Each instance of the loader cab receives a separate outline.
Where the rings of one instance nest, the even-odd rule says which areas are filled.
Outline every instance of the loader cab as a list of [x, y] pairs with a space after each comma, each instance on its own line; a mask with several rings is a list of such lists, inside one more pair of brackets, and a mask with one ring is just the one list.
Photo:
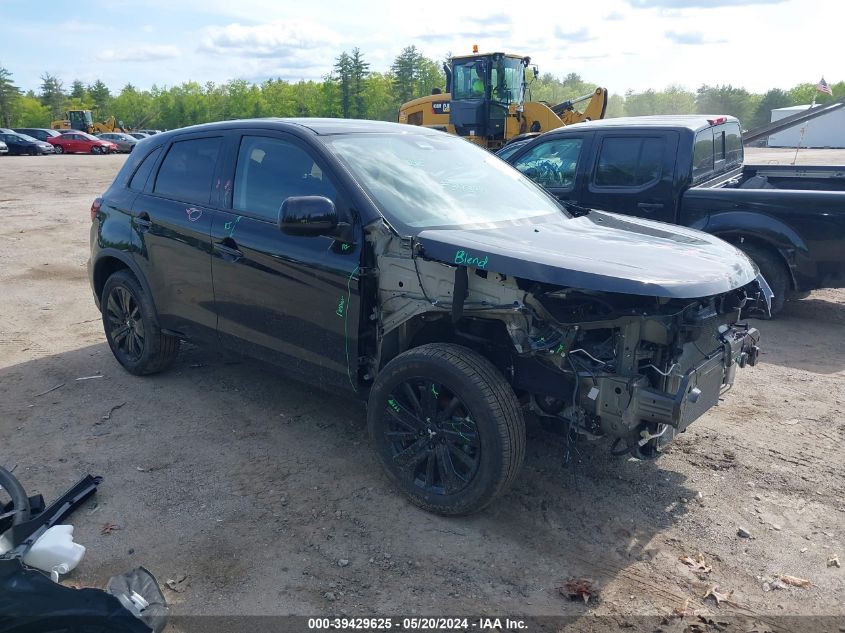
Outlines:
[[93, 128], [93, 118], [90, 110], [72, 110], [67, 113], [70, 129], [87, 132]]
[[522, 108], [525, 88], [525, 69], [530, 59], [501, 53], [490, 54], [453, 58], [449, 79], [451, 96], [450, 121], [459, 135], [466, 137], [475, 137], [486, 146], [495, 146], [497, 141], [503, 142], [505, 137], [505, 122], [510, 110]]

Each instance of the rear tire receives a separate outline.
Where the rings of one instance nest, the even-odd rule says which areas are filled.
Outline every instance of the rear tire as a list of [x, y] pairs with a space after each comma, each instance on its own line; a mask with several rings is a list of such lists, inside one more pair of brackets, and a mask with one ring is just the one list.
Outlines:
[[109, 277], [104, 286], [101, 299], [102, 319], [107, 340], [116, 359], [129, 372], [136, 375], [148, 375], [163, 371], [169, 367], [177, 357], [180, 345], [178, 338], [162, 333], [156, 321], [152, 300], [143, 289], [135, 277], [127, 270], [120, 270]]
[[771, 318], [782, 310], [791, 287], [789, 271], [779, 255], [775, 252], [768, 248], [749, 243], [744, 243], [738, 246], [756, 263], [761, 273], [770, 287], [774, 295], [771, 306]]
[[515, 393], [499, 371], [485, 358], [473, 350], [452, 344], [432, 343], [408, 350], [390, 361], [377, 376], [369, 397], [368, 408], [368, 424], [371, 440], [390, 480], [417, 506], [438, 514], [452, 516], [471, 514], [487, 506], [510, 486], [523, 463], [525, 451], [525, 423]]

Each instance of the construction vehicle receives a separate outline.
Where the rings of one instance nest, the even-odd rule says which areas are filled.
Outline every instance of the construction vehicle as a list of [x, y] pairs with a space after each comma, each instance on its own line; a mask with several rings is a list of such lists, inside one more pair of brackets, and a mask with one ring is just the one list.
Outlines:
[[[434, 128], [462, 136], [468, 140], [491, 150], [496, 150], [508, 142], [522, 136], [535, 134], [584, 121], [604, 118], [608, 96], [606, 88], [598, 88], [592, 93], [554, 105], [541, 101], [525, 101], [530, 82], [540, 74], [536, 65], [532, 65], [530, 57], [498, 52], [479, 54], [477, 46], [473, 46], [473, 55], [452, 57], [444, 67], [446, 75], [446, 94], [435, 88], [431, 95], [410, 101], [400, 106], [398, 122]], [[579, 112], [575, 106], [586, 102], [586, 107]]]
[[94, 122], [91, 110], [71, 110], [66, 113], [65, 119], [55, 120], [51, 122], [51, 128], [57, 130], [67, 130], [71, 129], [86, 132], [90, 134], [97, 134], [107, 132], [127, 132], [130, 130], [112, 116], [101, 122]]

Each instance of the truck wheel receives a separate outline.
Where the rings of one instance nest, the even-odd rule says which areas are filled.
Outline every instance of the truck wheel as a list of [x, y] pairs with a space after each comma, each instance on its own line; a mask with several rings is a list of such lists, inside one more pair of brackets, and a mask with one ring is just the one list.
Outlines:
[[135, 375], [146, 375], [161, 372], [171, 365], [178, 353], [180, 342], [178, 338], [163, 334], [155, 321], [152, 302], [133, 275], [128, 270], [120, 270], [109, 277], [104, 286], [101, 300], [103, 325], [107, 340], [115, 357], [126, 370]]
[[789, 273], [785, 265], [778, 255], [769, 249], [748, 243], [744, 243], [739, 246], [756, 264], [774, 294], [771, 307], [771, 316], [773, 317], [782, 310], [790, 287]]
[[523, 463], [525, 450], [525, 426], [520, 406], [512, 389], [495, 367], [481, 355], [467, 348], [451, 344], [433, 343], [408, 350], [388, 363], [376, 378], [368, 401], [368, 426], [371, 439], [389, 477], [413, 503], [428, 511], [453, 516], [470, 514], [487, 506], [511, 484]]

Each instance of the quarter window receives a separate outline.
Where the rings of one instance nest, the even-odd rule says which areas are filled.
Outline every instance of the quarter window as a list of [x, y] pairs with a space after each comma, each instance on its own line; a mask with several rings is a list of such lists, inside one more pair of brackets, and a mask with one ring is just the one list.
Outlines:
[[662, 159], [664, 151], [665, 139], [657, 138], [627, 137], [629, 138], [605, 138], [602, 143], [595, 175], [594, 182], [597, 186], [616, 187], [641, 187], [658, 180], [662, 172]]
[[221, 144], [221, 137], [193, 139], [173, 143], [160, 167], [155, 183], [154, 192], [163, 196], [182, 201], [205, 205], [209, 203], [215, 167]]
[[145, 157], [130, 181], [129, 188], [135, 190], [142, 191], [145, 187], [150, 175], [161, 152], [161, 146], [151, 152], [147, 157]]
[[232, 205], [235, 210], [247, 212], [275, 222], [278, 218], [279, 210], [285, 199], [294, 196], [324, 196], [336, 202], [336, 190], [308, 152], [293, 143], [270, 137], [244, 136], [241, 142], [235, 176]]
[[516, 161], [514, 166], [528, 177], [544, 187], [560, 189], [571, 189], [574, 185], [578, 161], [583, 141], [581, 138], [561, 138], [542, 143], [533, 148], [525, 155]]

